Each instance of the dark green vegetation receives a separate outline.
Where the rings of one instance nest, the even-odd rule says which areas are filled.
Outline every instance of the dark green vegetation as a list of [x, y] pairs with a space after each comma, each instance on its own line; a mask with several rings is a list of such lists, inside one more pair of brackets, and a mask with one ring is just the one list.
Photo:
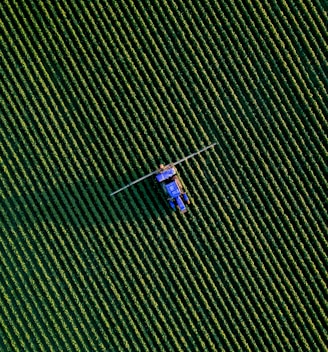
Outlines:
[[[327, 251], [327, 182], [328, 51], [327, 10], [319, 0], [285, 1], [254, 0], [216, 1], [185, 0], [159, 1], [94, 1], [33, 1], [2, 0], [0, 6], [0, 331], [1, 351], [109, 351], [167, 351], [220, 350], [243, 351], [323, 351], [327, 349]], [[217, 140], [217, 147], [177, 166], [193, 205], [185, 216], [171, 212], [156, 185], [149, 179], [113, 197], [108, 197], [112, 191], [155, 169], [159, 163], [174, 161]]]

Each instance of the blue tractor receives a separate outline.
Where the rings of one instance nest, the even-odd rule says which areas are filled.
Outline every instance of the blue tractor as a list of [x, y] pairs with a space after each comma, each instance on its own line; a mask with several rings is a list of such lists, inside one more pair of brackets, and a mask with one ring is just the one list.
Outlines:
[[190, 204], [189, 198], [184, 190], [180, 180], [177, 175], [177, 171], [173, 164], [168, 164], [170, 165], [165, 166], [161, 164], [157, 174], [156, 179], [161, 185], [164, 192], [167, 196], [170, 207], [175, 211], [177, 207], [181, 213], [185, 213], [187, 210], [185, 204]]
[[134, 181], [114, 192], [110, 194], [111, 196], [149, 177], [149, 176], [156, 175], [155, 177], [157, 181], [161, 186], [166, 196], [170, 206], [174, 211], [178, 208], [181, 213], [185, 213], [187, 210], [186, 204], [190, 204], [190, 201], [184, 189], [180, 180], [177, 175], [176, 165], [216, 145], [215, 143], [198, 151], [173, 163], [171, 163], [165, 166], [162, 163], [158, 169]]

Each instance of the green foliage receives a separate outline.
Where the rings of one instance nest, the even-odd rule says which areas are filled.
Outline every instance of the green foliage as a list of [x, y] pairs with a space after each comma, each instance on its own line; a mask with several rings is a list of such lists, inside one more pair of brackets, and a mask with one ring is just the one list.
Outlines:
[[[7, 350], [123, 351], [306, 350], [325, 350], [327, 345], [327, 222], [327, 98], [327, 14], [320, 2], [262, 1], [187, 1], [142, 2], [66, 1], [21, 2], [1, 1], [0, 71], [1, 79], [0, 110], [0, 346]], [[113, 197], [108, 197], [112, 191], [155, 169], [160, 161], [168, 164], [215, 141], [219, 143], [215, 148], [179, 166], [179, 172], [192, 203], [187, 214], [172, 213], [153, 181], [149, 179]]]

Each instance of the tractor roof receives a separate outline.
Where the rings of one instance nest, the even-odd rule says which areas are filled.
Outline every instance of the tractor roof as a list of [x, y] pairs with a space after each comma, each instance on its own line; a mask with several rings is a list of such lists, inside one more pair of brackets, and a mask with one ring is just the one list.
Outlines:
[[174, 198], [178, 197], [181, 193], [177, 183], [176, 181], [173, 181], [166, 185], [165, 186], [165, 187], [170, 197]]

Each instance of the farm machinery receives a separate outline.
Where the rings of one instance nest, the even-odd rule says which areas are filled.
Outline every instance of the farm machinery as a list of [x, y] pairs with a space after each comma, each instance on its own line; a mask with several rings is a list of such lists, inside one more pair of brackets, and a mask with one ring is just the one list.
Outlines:
[[156, 180], [160, 185], [164, 192], [167, 197], [168, 202], [170, 206], [174, 211], [178, 208], [181, 213], [185, 213], [187, 210], [186, 204], [190, 204], [190, 201], [185, 191], [181, 181], [177, 174], [177, 170], [174, 166], [216, 145], [216, 142], [208, 146], [173, 163], [166, 165], [161, 164], [158, 169], [134, 181], [112, 193], [109, 195], [111, 196], [153, 175], [155, 175]]
[[165, 167], [162, 163], [156, 176], [156, 179], [160, 184], [164, 192], [167, 196], [170, 207], [175, 211], [177, 207], [181, 213], [185, 213], [187, 210], [185, 203], [190, 205], [190, 201], [185, 191], [184, 190], [180, 180], [177, 175], [177, 171], [173, 163], [166, 166]]

